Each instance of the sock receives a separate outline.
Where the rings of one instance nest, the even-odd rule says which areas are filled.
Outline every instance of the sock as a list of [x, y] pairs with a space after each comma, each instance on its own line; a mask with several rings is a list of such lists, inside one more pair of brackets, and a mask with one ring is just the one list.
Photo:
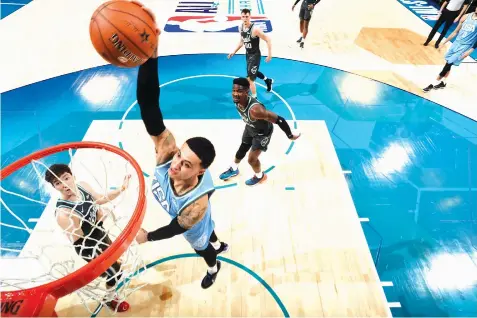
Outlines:
[[305, 38], [302, 38], [302, 41], [300, 42], [305, 43]]
[[441, 80], [436, 80], [435, 83], [432, 84], [435, 86], [437, 85], [440, 84]]
[[265, 75], [263, 80], [266, 81], [267, 79], [267, 77]]
[[251, 96], [254, 98], [258, 97], [257, 96], [257, 94], [252, 94]]
[[255, 173], [255, 176], [260, 179], [261, 178], [263, 177], [263, 172], [258, 172], [260, 173]]
[[213, 246], [215, 250], [218, 250], [220, 248], [221, 244], [219, 240], [215, 241], [217, 242], [210, 242], [212, 246]]
[[217, 263], [213, 266], [215, 267], [208, 267], [210, 268], [206, 271], [210, 274], [214, 274], [218, 271], [217, 264]]
[[230, 167], [234, 170], [237, 170], [238, 168], [238, 164], [237, 164], [234, 162], [233, 162]]

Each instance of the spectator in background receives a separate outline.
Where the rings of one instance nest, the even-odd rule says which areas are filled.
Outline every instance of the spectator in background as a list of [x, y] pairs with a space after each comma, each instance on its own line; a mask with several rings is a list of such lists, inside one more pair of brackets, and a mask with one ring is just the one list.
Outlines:
[[471, 0], [447, 0], [443, 2], [440, 11], [440, 16], [438, 20], [437, 20], [426, 41], [423, 45], [427, 46], [433, 38], [442, 24], [445, 24], [440, 36], [435, 44], [435, 48], [439, 48], [440, 43], [446, 35], [449, 29], [453, 23], [458, 23], [460, 19], [466, 12], [469, 6]]

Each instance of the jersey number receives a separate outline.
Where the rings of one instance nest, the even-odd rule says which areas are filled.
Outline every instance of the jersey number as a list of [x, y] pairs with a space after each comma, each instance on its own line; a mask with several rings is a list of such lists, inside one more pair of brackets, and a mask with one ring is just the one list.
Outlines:
[[245, 48], [247, 49], [251, 49], [252, 48], [252, 44], [250, 43], [245, 43]]
[[153, 185], [152, 192], [155, 198], [166, 211], [169, 212], [169, 204], [166, 199], [166, 197], [164, 191], [158, 182], [155, 182]]

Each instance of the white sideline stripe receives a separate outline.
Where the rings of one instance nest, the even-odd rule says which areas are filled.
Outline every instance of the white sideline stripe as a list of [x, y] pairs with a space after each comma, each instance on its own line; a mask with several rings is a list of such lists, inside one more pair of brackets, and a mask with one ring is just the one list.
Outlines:
[[382, 281], [381, 284], [383, 287], [388, 287], [393, 286], [393, 282], [389, 281]]
[[388, 302], [389, 309], [390, 308], [401, 308], [401, 306], [400, 302]]
[[31, 218], [27, 221], [30, 222], [38, 222], [39, 220], [39, 218]]
[[369, 218], [359, 218], [360, 222], [369, 222]]

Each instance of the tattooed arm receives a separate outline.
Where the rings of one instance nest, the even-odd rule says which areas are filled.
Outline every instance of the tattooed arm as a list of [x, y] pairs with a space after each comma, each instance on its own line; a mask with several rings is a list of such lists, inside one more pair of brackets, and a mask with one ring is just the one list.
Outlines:
[[206, 194], [201, 197], [194, 202], [185, 209], [182, 212], [178, 217], [178, 222], [181, 227], [187, 229], [191, 228], [196, 224], [201, 221], [204, 216], [208, 206], [208, 195]]

